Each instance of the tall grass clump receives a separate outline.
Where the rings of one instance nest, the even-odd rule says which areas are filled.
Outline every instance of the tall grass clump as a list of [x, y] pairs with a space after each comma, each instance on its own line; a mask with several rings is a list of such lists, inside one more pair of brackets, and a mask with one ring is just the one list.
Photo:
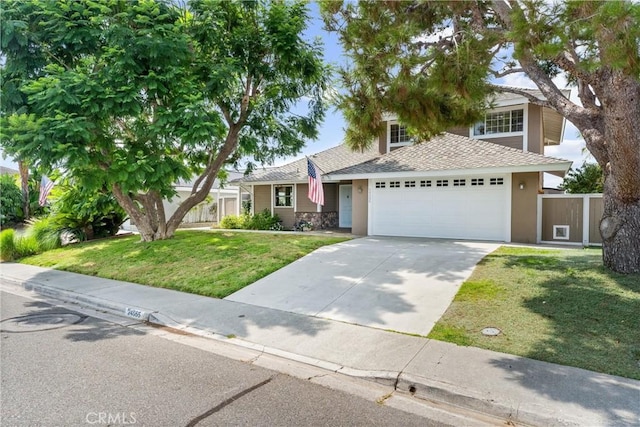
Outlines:
[[15, 259], [16, 251], [14, 241], [15, 237], [15, 233], [13, 229], [5, 229], [0, 232], [0, 260], [5, 261], [11, 261]]
[[15, 255], [15, 259], [17, 259], [37, 254], [41, 252], [39, 243], [32, 234], [26, 234], [21, 236], [14, 236]]

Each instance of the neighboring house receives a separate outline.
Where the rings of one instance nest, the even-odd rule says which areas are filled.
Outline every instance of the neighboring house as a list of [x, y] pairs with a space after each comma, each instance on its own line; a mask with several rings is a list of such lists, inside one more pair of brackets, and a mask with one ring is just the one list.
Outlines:
[[[218, 223], [224, 216], [231, 215], [239, 215], [242, 209], [242, 205], [238, 200], [249, 201], [249, 194], [242, 192], [240, 187], [237, 183], [233, 184], [227, 182], [241, 178], [243, 174], [235, 171], [227, 171], [228, 176], [226, 184], [220, 185], [219, 180], [215, 180], [208, 197], [202, 202], [194, 207], [187, 213], [183, 219], [182, 224], [187, 224], [194, 225], [206, 223]], [[190, 195], [193, 185], [193, 181], [184, 181], [180, 180], [175, 184], [176, 194], [171, 200], [163, 200], [166, 218], [169, 219], [175, 212], [182, 201]], [[128, 219], [121, 227], [126, 230], [135, 230], [135, 226]]]
[[[543, 156], [544, 146], [559, 144], [564, 132], [564, 118], [552, 110], [533, 105], [524, 97], [508, 94], [495, 98], [484, 120], [470, 127], [459, 127], [425, 142], [414, 144], [404, 127], [391, 117], [387, 118], [385, 130], [369, 150], [362, 152], [352, 152], [342, 144], [309, 157], [321, 171], [325, 196], [325, 206], [317, 206], [308, 200], [306, 158], [282, 166], [259, 171], [238, 180], [251, 194], [253, 211], [269, 210], [280, 217], [285, 228], [291, 228], [301, 220], [313, 223], [316, 228], [346, 228], [356, 235], [376, 235], [471, 239], [529, 243], [537, 241], [538, 208], [537, 199], [542, 190], [542, 176], [545, 171], [563, 177], [571, 165], [570, 161]], [[530, 94], [542, 98], [540, 91], [528, 90]]]
[[2, 166], [0, 166], [0, 174], [5, 175], [3, 174], [12, 175], [18, 175], [19, 173], [19, 171], [8, 167]]
[[[230, 181], [240, 179], [244, 174], [234, 171], [227, 171], [227, 183], [220, 185], [219, 180], [215, 180], [208, 198], [204, 201], [190, 210], [184, 218], [183, 223], [219, 222], [224, 216], [231, 215], [239, 215], [243, 206], [237, 201], [241, 199], [248, 200], [249, 196], [245, 193], [243, 196], [239, 196], [240, 188], [237, 183], [233, 184], [228, 183]], [[178, 194], [171, 201], [165, 200], [164, 203], [166, 217], [169, 218], [177, 209], [184, 199], [190, 196], [194, 181], [180, 181], [174, 186]]]

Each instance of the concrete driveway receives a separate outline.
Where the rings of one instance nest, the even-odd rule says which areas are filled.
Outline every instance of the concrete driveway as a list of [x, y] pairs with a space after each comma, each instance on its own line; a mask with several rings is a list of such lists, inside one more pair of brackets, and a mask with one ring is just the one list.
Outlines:
[[500, 244], [494, 243], [411, 238], [367, 237], [321, 248], [226, 298], [228, 300], [377, 328], [426, 336], [448, 307], [462, 283], [471, 273], [476, 264], [486, 255], [498, 248]]

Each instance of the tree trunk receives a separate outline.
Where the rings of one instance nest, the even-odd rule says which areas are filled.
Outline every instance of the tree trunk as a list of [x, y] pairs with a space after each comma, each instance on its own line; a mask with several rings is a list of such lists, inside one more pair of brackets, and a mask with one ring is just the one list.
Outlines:
[[172, 237], [186, 214], [195, 206], [204, 200], [208, 196], [219, 171], [237, 147], [239, 135], [242, 124], [235, 123], [231, 125], [224, 144], [216, 156], [212, 157], [205, 171], [196, 179], [190, 195], [178, 207], [170, 219], [166, 220], [164, 208], [160, 194], [152, 191], [146, 194], [140, 194], [133, 196], [124, 193], [118, 185], [113, 186], [112, 191], [118, 202], [134, 223], [140, 234], [141, 240], [147, 242], [167, 239]]
[[[148, 242], [158, 240], [163, 240], [172, 237], [173, 233], [169, 234], [166, 230], [166, 223], [164, 220], [164, 208], [158, 194], [150, 194], [138, 195], [137, 199], [143, 207], [138, 206], [137, 201], [133, 199], [130, 195], [124, 193], [118, 185], [114, 185], [112, 188], [113, 193], [121, 207], [125, 210], [131, 220], [138, 230], [142, 241]], [[163, 211], [161, 213], [157, 212], [159, 208]], [[160, 216], [162, 221], [157, 221]], [[162, 222], [161, 226], [158, 224]]]
[[600, 75], [604, 90], [601, 99], [603, 106], [604, 136], [605, 145], [608, 155], [608, 163], [603, 165], [605, 177], [604, 196], [604, 212], [600, 225], [600, 229], [603, 240], [603, 259], [604, 265], [614, 271], [622, 273], [640, 273], [640, 83], [633, 78], [619, 71], [607, 69]]
[[28, 220], [30, 216], [30, 199], [28, 182], [29, 176], [29, 170], [28, 165], [25, 161], [19, 160], [18, 164], [20, 176], [23, 201], [23, 206], [24, 220]]
[[627, 203], [617, 200], [605, 191], [604, 196], [604, 213], [600, 225], [600, 230], [603, 240], [603, 260], [605, 267], [620, 273], [640, 273], [640, 201], [633, 203]]

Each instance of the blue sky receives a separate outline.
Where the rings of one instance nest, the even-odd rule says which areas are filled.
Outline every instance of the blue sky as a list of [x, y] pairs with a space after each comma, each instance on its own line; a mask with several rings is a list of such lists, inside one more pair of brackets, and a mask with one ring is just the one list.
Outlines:
[[[280, 165], [291, 161], [332, 147], [341, 143], [346, 125], [345, 121], [341, 113], [337, 111], [332, 107], [328, 112], [325, 120], [320, 129], [318, 139], [307, 143], [300, 155], [276, 161], [275, 165]], [[320, 38], [324, 46], [324, 61], [337, 65], [344, 64], [348, 60], [344, 56], [338, 38], [336, 34], [326, 32], [323, 28], [323, 24], [320, 18], [317, 4], [310, 2], [311, 18], [306, 36], [310, 38]], [[567, 123], [563, 142], [560, 146], [547, 147], [545, 154], [551, 156], [574, 161], [574, 167], [580, 166], [587, 156], [583, 151], [584, 143], [577, 130], [572, 124]], [[526, 76], [516, 75], [511, 75], [499, 82], [513, 86], [530, 87], [536, 87]], [[545, 179], [545, 186], [557, 186], [562, 180], [558, 178], [550, 176]], [[0, 159], [0, 165], [17, 168], [16, 164], [10, 159]]]

